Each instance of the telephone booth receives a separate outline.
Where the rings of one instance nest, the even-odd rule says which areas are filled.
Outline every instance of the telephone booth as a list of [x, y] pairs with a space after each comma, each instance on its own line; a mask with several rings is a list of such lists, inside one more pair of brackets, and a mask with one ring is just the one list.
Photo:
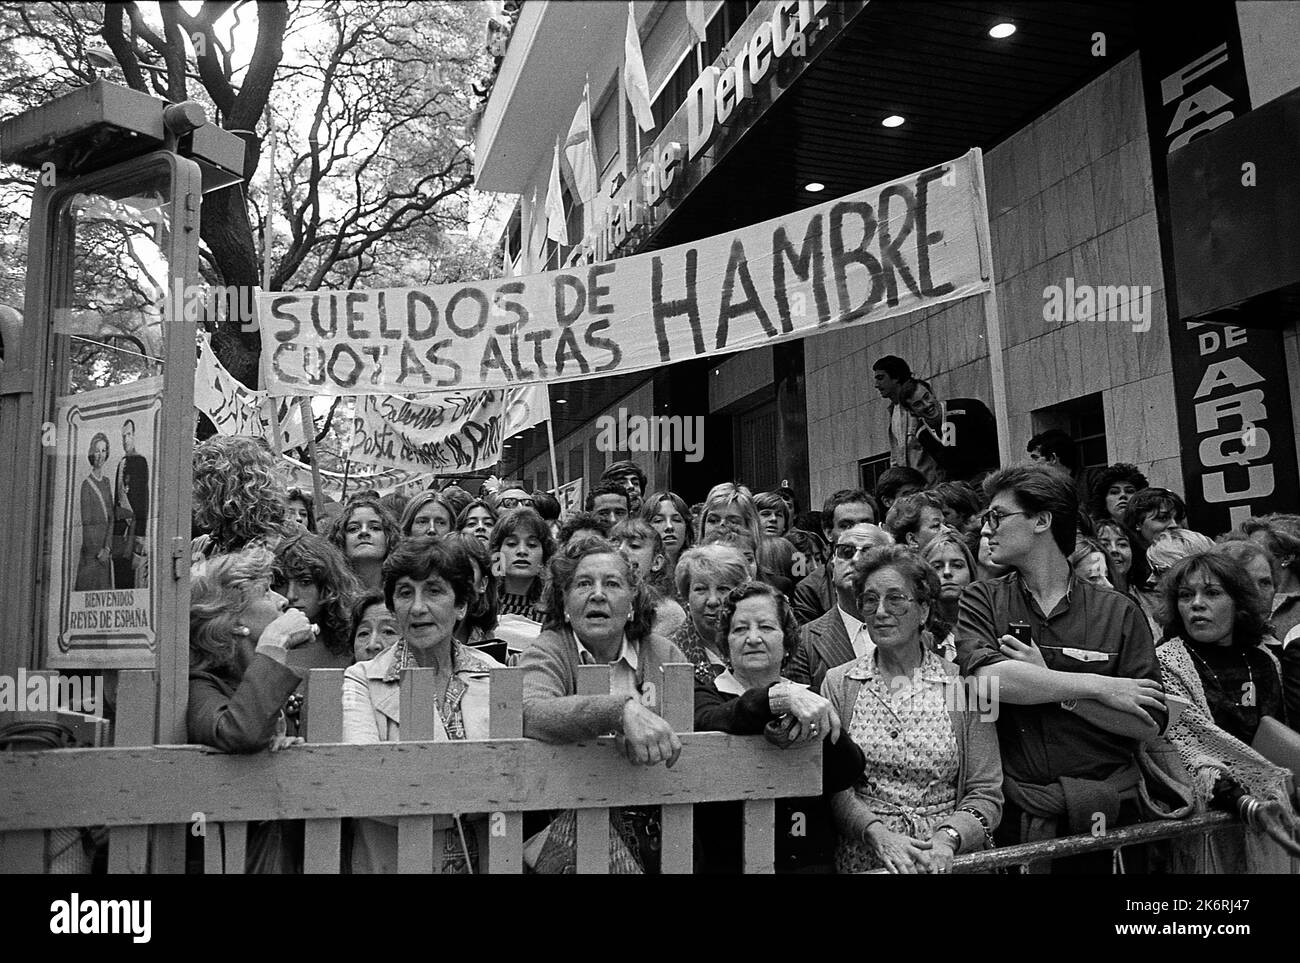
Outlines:
[[6, 523], [0, 530], [0, 677], [24, 682], [10, 709], [57, 712], [89, 721], [111, 714], [120, 670], [152, 669], [156, 679], [155, 725], [148, 742], [184, 742], [195, 336], [194, 312], [184, 310], [187, 292], [197, 290], [201, 196], [241, 180], [244, 142], [208, 122], [198, 103], [173, 104], [101, 80], [0, 124], [0, 159], [30, 168], [37, 183], [31, 213], [25, 296], [21, 321], [8, 327], [0, 383], [0, 503]]

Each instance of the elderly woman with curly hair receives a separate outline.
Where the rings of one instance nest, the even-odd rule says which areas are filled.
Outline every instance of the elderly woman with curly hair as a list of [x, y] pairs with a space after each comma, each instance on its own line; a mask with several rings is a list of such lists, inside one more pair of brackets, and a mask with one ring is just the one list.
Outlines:
[[1292, 859], [1300, 856], [1300, 828], [1290, 798], [1290, 773], [1266, 760], [1250, 746], [1265, 717], [1286, 722], [1279, 662], [1261, 644], [1267, 628], [1257, 589], [1240, 563], [1219, 551], [1204, 551], [1184, 557], [1171, 567], [1159, 583], [1164, 640], [1157, 649], [1166, 693], [1180, 698], [1188, 706], [1164, 735], [1183, 762], [1199, 810], [1216, 808], [1238, 813], [1249, 829], [1243, 850], [1240, 838], [1215, 839], [1211, 844], [1218, 871], [1290, 872]]
[[854, 787], [838, 794], [831, 803], [841, 833], [835, 861], [841, 873], [883, 868], [892, 873], [947, 873], [957, 853], [983, 849], [1002, 814], [1002, 773], [996, 727], [966, 705], [956, 667], [942, 659], [925, 641], [936, 611], [939, 580], [933, 568], [905, 546], [886, 546], [874, 549], [856, 564], [853, 583], [862, 619], [867, 623], [874, 646], [866, 655], [829, 671], [821, 689], [845, 724], [849, 737], [863, 750], [868, 760], [865, 773]]
[[[781, 674], [799, 644], [800, 632], [789, 601], [777, 588], [754, 580], [738, 586], [724, 599], [718, 633], [720, 644], [726, 645], [732, 667], [711, 683], [697, 681], [695, 692], [695, 730], [715, 730], [744, 735], [763, 734], [780, 746], [823, 741], [823, 792], [834, 793], [850, 788], [862, 774], [865, 764], [863, 753], [841, 730], [840, 721], [829, 701]], [[776, 867], [778, 873], [829, 871], [835, 835], [825, 797], [779, 800], [776, 812]], [[708, 873], [739, 872], [742, 867], [742, 807], [739, 801], [698, 806], [696, 810], [696, 871]], [[797, 836], [783, 830], [797, 823], [805, 830]]]
[[365, 492], [350, 498], [339, 515], [332, 523], [328, 539], [341, 550], [349, 566], [367, 591], [382, 588], [382, 565], [401, 540], [401, 532], [397, 520], [372, 492]]
[[266, 442], [260, 438], [216, 435], [195, 446], [193, 457], [193, 522], [203, 532], [191, 546], [192, 555], [196, 560], [237, 551], [248, 545], [257, 543], [272, 550], [287, 530], [285, 490], [278, 473], [276, 459]]
[[[546, 594], [546, 619], [540, 637], [522, 653], [519, 664], [523, 670], [523, 735], [550, 742], [577, 742], [615, 733], [617, 749], [634, 765], [675, 764], [682, 746], [672, 727], [658, 715], [657, 685], [663, 664], [688, 661], [668, 640], [651, 632], [648, 600], [627, 556], [606, 539], [582, 538], [569, 543], [551, 561], [551, 575]], [[654, 871], [658, 862], [657, 826], [650, 811], [636, 809], [611, 812], [611, 863], [615, 872]], [[564, 813], [525, 846], [525, 860], [539, 872], [571, 872], [576, 860], [573, 816]], [[578, 695], [578, 666], [609, 665], [609, 694]]]

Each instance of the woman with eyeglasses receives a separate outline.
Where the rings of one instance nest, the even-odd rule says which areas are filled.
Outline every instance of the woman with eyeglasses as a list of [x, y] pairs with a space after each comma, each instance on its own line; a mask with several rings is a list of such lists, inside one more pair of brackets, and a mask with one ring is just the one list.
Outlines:
[[[1188, 705], [1164, 735], [1182, 760], [1199, 809], [1213, 808], [1237, 813], [1253, 832], [1246, 835], [1244, 850], [1236, 836], [1214, 840], [1210, 851], [1219, 871], [1290, 872], [1292, 858], [1300, 858], [1300, 826], [1290, 800], [1290, 773], [1268, 761], [1250, 746], [1265, 718], [1286, 722], [1279, 662], [1263, 646], [1267, 625], [1259, 592], [1241, 563], [1216, 549], [1191, 554], [1174, 563], [1159, 583], [1164, 640], [1157, 649], [1165, 690]], [[1199, 845], [1193, 857], [1204, 858]]]
[[883, 868], [892, 873], [947, 873], [958, 853], [982, 850], [1002, 815], [1002, 776], [996, 727], [967, 707], [957, 670], [928, 646], [925, 634], [935, 626], [940, 581], [933, 568], [907, 547], [887, 546], [871, 550], [857, 565], [854, 581], [861, 616], [868, 625], [874, 647], [866, 655], [829, 671], [821, 689], [868, 760], [865, 772], [853, 788], [837, 794], [831, 803], [840, 834], [835, 860], [840, 873]]

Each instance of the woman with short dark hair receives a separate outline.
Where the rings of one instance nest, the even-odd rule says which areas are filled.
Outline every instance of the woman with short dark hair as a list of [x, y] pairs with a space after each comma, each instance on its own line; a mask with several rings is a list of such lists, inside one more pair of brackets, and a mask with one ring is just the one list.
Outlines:
[[[864, 755], [840, 729], [840, 721], [827, 700], [781, 674], [801, 641], [792, 607], [783, 594], [765, 583], [752, 581], [734, 588], [723, 603], [717, 641], [729, 651], [731, 668], [712, 683], [697, 682], [695, 690], [695, 730], [717, 730], [740, 735], [766, 733], [770, 740], [783, 747], [807, 741], [823, 741], [823, 792], [834, 793], [851, 787], [864, 771]], [[825, 797], [810, 798], [778, 800], [776, 826], [793, 826], [798, 812], [803, 833], [776, 832], [776, 872], [829, 872], [835, 836]], [[741, 803], [729, 802], [696, 807], [696, 873], [738, 872], [742, 869]]]
[[555, 552], [555, 543], [548, 524], [531, 508], [506, 509], [498, 519], [492, 530], [488, 547], [493, 559], [493, 569], [497, 584], [498, 612], [503, 615], [518, 615], [538, 623], [542, 622], [541, 596], [543, 591], [545, 567]]
[[[383, 571], [384, 598], [397, 620], [401, 641], [370, 660], [347, 668], [342, 687], [344, 743], [377, 743], [400, 739], [400, 688], [402, 671], [407, 668], [434, 669], [434, 741], [489, 738], [489, 671], [501, 663], [455, 639], [455, 627], [467, 612], [474, 580], [467, 554], [429, 535], [405, 539], [385, 560]], [[488, 835], [486, 814], [436, 820], [433, 852], [438, 871], [445, 873], [477, 872], [483, 866]], [[352, 864], [355, 873], [388, 873], [397, 871], [398, 841], [395, 819], [358, 819]]]
[[1100, 471], [1095, 478], [1091, 487], [1088, 507], [1093, 518], [1098, 521], [1107, 520], [1122, 522], [1129, 503], [1135, 494], [1149, 487], [1148, 478], [1135, 466], [1128, 463], [1117, 463], [1108, 466]]
[[1219, 865], [1236, 864], [1236, 870], [1288, 872], [1286, 856], [1269, 846], [1259, 834], [1269, 837], [1293, 857], [1300, 857], [1300, 828], [1290, 802], [1290, 773], [1266, 760], [1250, 746], [1265, 717], [1286, 722], [1279, 663], [1261, 644], [1268, 628], [1257, 590], [1241, 564], [1218, 551], [1203, 551], [1186, 556], [1173, 564], [1160, 582], [1160, 612], [1164, 641], [1157, 647], [1166, 692], [1188, 706], [1165, 734], [1184, 764], [1199, 809], [1215, 808], [1238, 813], [1252, 830], [1244, 854], [1228, 842], [1212, 841]]

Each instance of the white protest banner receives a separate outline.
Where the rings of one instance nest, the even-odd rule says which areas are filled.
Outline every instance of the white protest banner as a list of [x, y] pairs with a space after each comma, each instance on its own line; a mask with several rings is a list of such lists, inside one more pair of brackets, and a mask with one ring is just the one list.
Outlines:
[[583, 507], [583, 478], [576, 478], [556, 488], [556, 496], [561, 505], [561, 517], [574, 512], [581, 511]]
[[460, 474], [491, 466], [500, 460], [503, 440], [549, 417], [545, 385], [517, 389], [435, 393], [411, 398], [362, 396], [358, 401], [349, 456], [354, 461], [415, 471], [433, 471], [443, 474]]
[[276, 404], [281, 437], [281, 449], [300, 447], [307, 443], [307, 435], [297, 404], [284, 397], [271, 399], [263, 392], [250, 389], [232, 376], [221, 364], [206, 341], [200, 341], [194, 381], [195, 407], [210, 419], [220, 435], [246, 435], [270, 438], [272, 434], [271, 404]]
[[422, 288], [262, 293], [259, 297], [262, 384], [274, 395], [402, 395], [436, 390], [502, 388], [529, 383], [570, 381], [642, 370], [690, 359], [748, 349], [894, 316], [988, 291], [990, 282], [982, 278], [977, 227], [983, 218], [974, 151], [957, 160], [767, 222], [673, 248], [537, 275]]

